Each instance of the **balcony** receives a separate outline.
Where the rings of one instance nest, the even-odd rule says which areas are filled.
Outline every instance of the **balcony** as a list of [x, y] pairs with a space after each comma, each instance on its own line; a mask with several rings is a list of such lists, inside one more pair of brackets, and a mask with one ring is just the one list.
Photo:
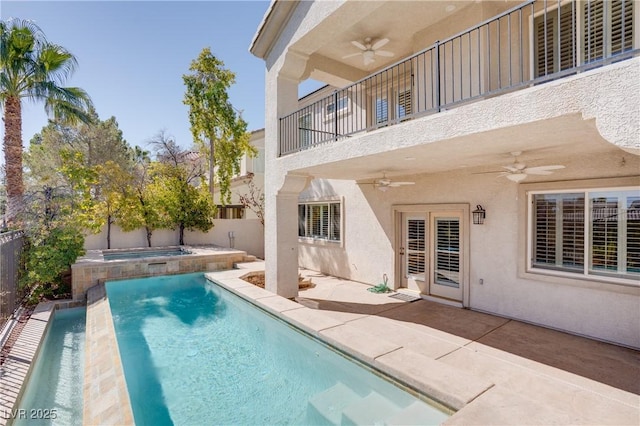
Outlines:
[[280, 119], [279, 156], [286, 155], [427, 115], [579, 73], [639, 55], [640, 51], [634, 44], [634, 2], [630, 0], [555, 1], [529, 0], [459, 33], [437, 42], [423, 50], [308, 105]]

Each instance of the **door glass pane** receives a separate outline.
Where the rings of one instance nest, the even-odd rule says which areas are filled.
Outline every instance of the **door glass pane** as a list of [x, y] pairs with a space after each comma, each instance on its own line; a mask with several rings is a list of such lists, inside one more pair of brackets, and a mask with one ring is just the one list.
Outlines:
[[460, 224], [458, 218], [436, 218], [435, 223], [435, 255], [434, 282], [438, 284], [458, 288], [460, 285]]
[[[425, 254], [425, 219], [408, 219], [406, 224], [407, 228], [406, 255], [407, 260], [406, 265], [406, 273], [407, 277], [412, 277], [418, 275], [424, 274], [426, 261]], [[424, 280], [424, 275], [416, 278]]]

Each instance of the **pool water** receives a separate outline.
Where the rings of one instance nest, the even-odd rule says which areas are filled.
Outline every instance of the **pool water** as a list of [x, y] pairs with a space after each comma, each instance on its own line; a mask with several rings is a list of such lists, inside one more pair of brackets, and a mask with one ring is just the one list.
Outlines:
[[82, 425], [83, 412], [84, 356], [86, 309], [82, 307], [55, 311], [29, 379], [26, 384], [25, 391], [18, 405], [18, 410], [13, 425], [37, 425], [41, 424]]
[[103, 259], [106, 261], [114, 260], [137, 259], [151, 257], [179, 256], [191, 254], [190, 251], [182, 249], [160, 249], [156, 250], [143, 250], [127, 251], [107, 252], [103, 252]]
[[445, 414], [334, 351], [267, 314], [245, 301], [205, 279], [202, 273], [108, 282], [106, 286], [117, 336], [118, 343], [136, 424], [327, 424], [337, 421], [372, 424], [395, 416], [411, 415], [414, 423], [439, 424], [447, 418]]

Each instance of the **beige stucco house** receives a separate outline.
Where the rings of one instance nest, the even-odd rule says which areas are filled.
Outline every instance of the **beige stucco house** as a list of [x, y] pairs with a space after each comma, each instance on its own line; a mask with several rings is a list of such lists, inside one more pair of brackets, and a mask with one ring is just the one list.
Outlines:
[[259, 129], [250, 132], [250, 143], [256, 150], [256, 156], [243, 155], [240, 161], [240, 171], [237, 175], [233, 177], [230, 188], [231, 192], [231, 202], [224, 205], [220, 202], [220, 192], [214, 188], [214, 199], [218, 207], [217, 216], [221, 219], [257, 219], [258, 217], [254, 210], [243, 207], [241, 200], [241, 196], [246, 196], [252, 191], [248, 183], [252, 181], [256, 189], [262, 192], [264, 187], [265, 153], [264, 137], [265, 133], [264, 129]]
[[[297, 296], [297, 266], [371, 284], [380, 284], [385, 273], [394, 288], [447, 304], [487, 312], [640, 349], [640, 56], [640, 4], [635, 1], [571, 1], [277, 1], [272, 2], [249, 49], [266, 64], [265, 185], [267, 208], [265, 239], [267, 289], [286, 297]], [[298, 85], [309, 78], [331, 85], [299, 100]]]

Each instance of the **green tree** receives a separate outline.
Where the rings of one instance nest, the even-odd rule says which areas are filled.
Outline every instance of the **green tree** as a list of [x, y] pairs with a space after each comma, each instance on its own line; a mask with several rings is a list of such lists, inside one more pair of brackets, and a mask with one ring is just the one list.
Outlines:
[[242, 118], [236, 115], [236, 111], [230, 102], [227, 91], [235, 81], [235, 74], [224, 68], [224, 63], [215, 57], [208, 48], [204, 48], [196, 60], [192, 62], [189, 69], [192, 73], [182, 76], [186, 89], [184, 103], [189, 106], [189, 117], [192, 135], [201, 152], [209, 158], [209, 188], [213, 198], [214, 182], [219, 186], [220, 194], [220, 199], [223, 204], [229, 203], [231, 198], [230, 184], [232, 177], [240, 172], [240, 159], [244, 154], [255, 155], [255, 150], [249, 142], [249, 135], [246, 130], [247, 124]]
[[114, 117], [102, 121], [92, 107], [89, 111], [90, 122], [73, 125], [64, 125], [57, 123], [51, 123], [34, 136], [24, 157], [27, 170], [25, 177], [27, 201], [32, 191], [38, 191], [43, 187], [66, 188], [74, 195], [71, 201], [77, 205], [73, 212], [80, 225], [93, 232], [98, 232], [105, 224], [107, 228], [107, 247], [111, 246], [111, 227], [116, 219], [118, 210], [129, 192], [125, 188], [131, 180], [134, 152], [125, 141]]
[[7, 218], [13, 222], [22, 209], [24, 192], [22, 168], [22, 99], [34, 101], [44, 101], [45, 110], [49, 116], [58, 121], [88, 121], [87, 109], [92, 105], [90, 99], [86, 92], [79, 88], [62, 86], [73, 73], [77, 64], [76, 58], [62, 47], [47, 41], [41, 29], [31, 21], [16, 20], [0, 21], [0, 103], [3, 109], [5, 135], [4, 142], [5, 167], [7, 183]]
[[205, 232], [213, 228], [213, 220], [215, 213], [215, 207], [204, 180], [206, 175], [204, 166], [199, 154], [182, 149], [162, 130], [154, 138], [151, 142], [155, 149], [158, 161], [151, 190], [155, 195], [172, 227], [179, 228], [179, 244], [184, 246], [184, 230], [200, 230]]
[[124, 202], [117, 214], [116, 222], [126, 233], [141, 228], [145, 229], [148, 247], [152, 246], [152, 234], [157, 229], [170, 228], [171, 224], [166, 215], [159, 196], [157, 186], [152, 184], [158, 174], [157, 170], [159, 165], [151, 161], [149, 153], [136, 146], [133, 153], [134, 163], [131, 172], [132, 178], [124, 199], [131, 202]]

